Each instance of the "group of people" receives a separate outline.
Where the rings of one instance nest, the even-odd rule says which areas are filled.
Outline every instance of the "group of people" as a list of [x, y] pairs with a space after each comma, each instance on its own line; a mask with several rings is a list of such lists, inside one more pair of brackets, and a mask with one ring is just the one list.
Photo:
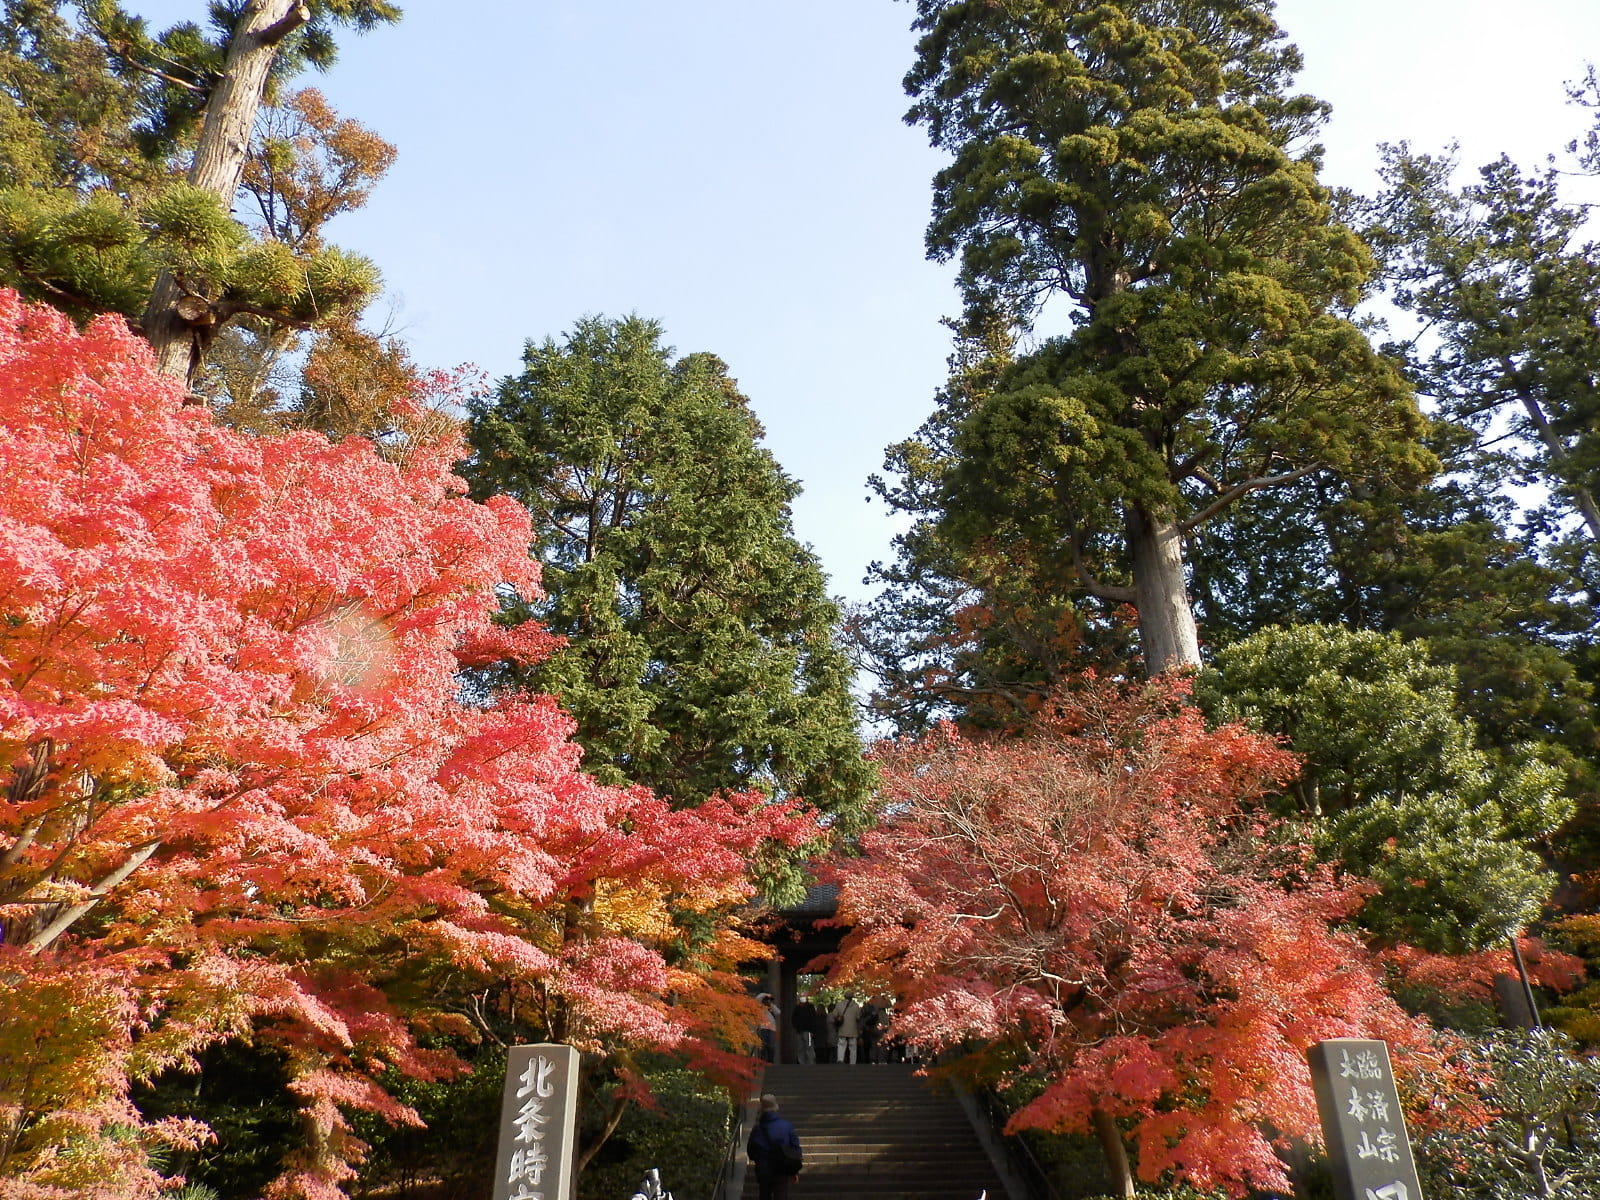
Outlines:
[[[803, 1064], [832, 1063], [847, 1064], [901, 1062], [907, 1060], [903, 1042], [891, 1030], [892, 1010], [846, 994], [830, 1007], [802, 994], [789, 1018], [798, 1043], [798, 1061]], [[779, 1034], [782, 1012], [771, 993], [762, 992], [756, 997], [763, 1010], [757, 1032], [760, 1038], [759, 1053], [765, 1062], [778, 1062]]]
[[903, 1047], [891, 1030], [892, 1011], [846, 994], [830, 1007], [814, 1003], [809, 996], [800, 996], [791, 1015], [791, 1024], [797, 1036], [800, 1063], [808, 1065], [819, 1063], [880, 1063], [905, 1060]]

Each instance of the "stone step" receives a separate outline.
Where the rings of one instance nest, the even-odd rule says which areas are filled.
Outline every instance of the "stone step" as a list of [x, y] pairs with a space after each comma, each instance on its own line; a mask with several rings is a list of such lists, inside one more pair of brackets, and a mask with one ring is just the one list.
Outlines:
[[927, 1164], [875, 1161], [833, 1163], [808, 1160], [802, 1174], [812, 1180], [824, 1178], [892, 1183], [897, 1185], [972, 1182], [985, 1186], [991, 1181], [993, 1173], [984, 1163], [981, 1168], [969, 1163]]
[[[858, 1067], [781, 1065], [767, 1067], [761, 1090], [778, 1096], [781, 1114], [797, 1126], [806, 1162], [795, 1192], [825, 1200], [975, 1200], [986, 1189], [991, 1200], [1002, 1197], [994, 1171], [964, 1114], [952, 1096], [934, 1088], [908, 1063]], [[743, 1196], [753, 1200], [758, 1195], [754, 1171], [746, 1173]]]
[[[944, 1176], [937, 1178], [918, 1179], [913, 1177], [897, 1178], [849, 1173], [803, 1171], [793, 1191], [802, 1191], [808, 1196], [832, 1200], [841, 1195], [854, 1192], [864, 1195], [883, 1195], [898, 1192], [920, 1196], [953, 1195], [974, 1198], [981, 1192], [987, 1191], [991, 1200], [1003, 1200], [1004, 1195], [993, 1178], [979, 1175]], [[753, 1172], [747, 1175], [743, 1196], [754, 1197], [758, 1192], [758, 1183]]]
[[863, 1148], [887, 1155], [898, 1154], [914, 1148], [932, 1153], [963, 1152], [975, 1138], [970, 1128], [935, 1128], [921, 1134], [911, 1130], [889, 1134], [875, 1129], [839, 1130], [822, 1131], [795, 1124], [804, 1145], [830, 1149]]
[[796, 1121], [796, 1128], [807, 1144], [826, 1145], [881, 1145], [896, 1149], [910, 1144], [925, 1145], [929, 1147], [962, 1146], [973, 1136], [970, 1126], [959, 1127], [934, 1124], [917, 1129], [886, 1131], [876, 1127], [846, 1126], [822, 1127], [814, 1125], [802, 1126]]

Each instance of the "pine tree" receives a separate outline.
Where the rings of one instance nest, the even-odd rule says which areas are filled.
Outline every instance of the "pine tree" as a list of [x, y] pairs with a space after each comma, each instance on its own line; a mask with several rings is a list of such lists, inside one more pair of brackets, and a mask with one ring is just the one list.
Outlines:
[[162, 156], [172, 150], [139, 133], [141, 87], [121, 73], [102, 42], [61, 14], [57, 0], [6, 0], [0, 8], [0, 188], [62, 186], [77, 188], [114, 185], [129, 188], [165, 177]]
[[[253, 232], [231, 217], [263, 104], [272, 102], [282, 81], [306, 66], [324, 68], [334, 60], [334, 26], [362, 28], [397, 19], [400, 11], [383, 0], [255, 0], [211, 7], [209, 29], [188, 21], [156, 34], [112, 0], [9, 0], [5, 15], [15, 26], [0, 38], [0, 181], [0, 282], [83, 319], [104, 311], [135, 318], [167, 371], [193, 383], [219, 331], [252, 320], [263, 334], [304, 329], [359, 309], [377, 290], [378, 274], [371, 261], [317, 241], [285, 235], [279, 221], [287, 209], [264, 204], [262, 225]], [[315, 175], [322, 147], [302, 151], [281, 138], [271, 149], [279, 178]], [[375, 176], [370, 172], [343, 193], [359, 192]]]

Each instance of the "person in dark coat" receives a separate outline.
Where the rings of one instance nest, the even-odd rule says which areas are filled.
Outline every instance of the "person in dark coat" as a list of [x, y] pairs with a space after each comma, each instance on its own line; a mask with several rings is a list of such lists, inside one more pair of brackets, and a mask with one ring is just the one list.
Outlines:
[[799, 1063], [813, 1066], [817, 1061], [815, 1046], [816, 1011], [808, 996], [801, 995], [791, 1014], [791, 1024], [797, 1036]]
[[869, 1001], [861, 1010], [859, 1060], [864, 1063], [875, 1063], [879, 1061], [876, 1055], [877, 1046], [880, 1029], [880, 1013], [877, 1007]]
[[793, 1160], [799, 1162], [800, 1145], [797, 1133], [791, 1122], [778, 1115], [778, 1101], [774, 1095], [766, 1094], [761, 1097], [761, 1113], [747, 1143], [747, 1154], [756, 1172], [760, 1200], [788, 1200], [790, 1183], [795, 1175], [785, 1164], [785, 1148], [792, 1152]]
[[777, 1034], [781, 1014], [770, 993], [763, 992], [757, 995], [757, 1000], [761, 1007], [760, 1023], [757, 1032], [760, 1039], [760, 1056], [765, 1062], [774, 1063], [778, 1062], [777, 1047]]

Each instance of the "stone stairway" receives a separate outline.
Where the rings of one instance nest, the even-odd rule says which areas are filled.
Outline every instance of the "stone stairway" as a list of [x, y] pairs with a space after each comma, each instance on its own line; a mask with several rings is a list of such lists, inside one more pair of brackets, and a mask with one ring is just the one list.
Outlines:
[[[934, 1091], [906, 1064], [768, 1066], [763, 1090], [778, 1097], [781, 1114], [796, 1124], [806, 1165], [791, 1191], [791, 1200], [975, 1200], [987, 1189], [989, 1200], [1005, 1200], [995, 1172], [956, 1099]], [[742, 1200], [757, 1200], [757, 1184], [753, 1170], [746, 1173]]]

